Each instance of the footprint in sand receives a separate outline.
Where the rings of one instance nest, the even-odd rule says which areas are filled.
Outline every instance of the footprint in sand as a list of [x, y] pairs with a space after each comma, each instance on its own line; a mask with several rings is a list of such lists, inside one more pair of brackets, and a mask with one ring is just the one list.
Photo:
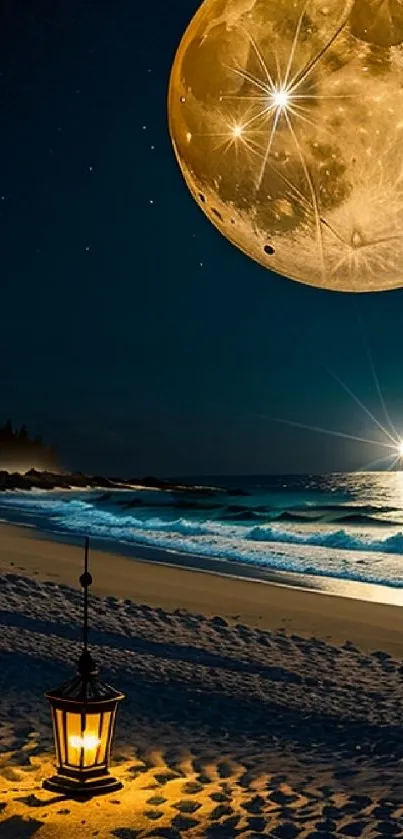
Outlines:
[[229, 778], [233, 776], [233, 769], [230, 763], [223, 761], [217, 765], [217, 772], [220, 778]]
[[189, 817], [181, 815], [176, 815], [171, 823], [172, 829], [179, 831], [179, 835], [183, 831], [187, 831], [194, 827], [198, 827], [199, 823], [198, 821]]
[[30, 807], [44, 807], [45, 802], [37, 797], [33, 792], [32, 794], [18, 798], [15, 798], [14, 800], [25, 804]]
[[157, 810], [147, 810], [149, 811], [144, 811], [144, 816], [149, 819], [153, 821], [155, 821], [159, 819], [163, 816], [163, 811]]
[[202, 773], [198, 775], [197, 781], [203, 786], [208, 785], [212, 782], [211, 781], [210, 777]]
[[147, 768], [145, 765], [141, 764], [133, 764], [132, 766], [128, 767], [128, 771], [133, 778], [137, 778], [140, 774], [147, 772]]
[[38, 830], [43, 826], [44, 822], [33, 819], [27, 821], [19, 816], [16, 815], [9, 818], [2, 822], [2, 836], [7, 837], [10, 839], [31, 839]]
[[211, 793], [210, 798], [214, 801], [220, 803], [225, 803], [231, 800], [231, 796], [229, 794], [222, 792], [215, 792]]
[[262, 809], [265, 805], [265, 799], [258, 795], [241, 805], [243, 809], [252, 814], [256, 814], [260, 813]]
[[201, 807], [200, 803], [190, 800], [182, 800], [172, 805], [172, 807], [178, 810], [182, 813], [188, 814], [189, 813], [193, 813]]
[[385, 836], [401, 836], [402, 832], [401, 821], [399, 826], [398, 822], [386, 821], [388, 822], [378, 822], [377, 827], [380, 837]]
[[289, 794], [285, 793], [280, 790], [276, 790], [270, 794], [271, 801], [280, 805], [285, 805], [293, 803], [297, 798], [297, 796], [293, 794]]
[[178, 778], [178, 774], [176, 773], [171, 772], [167, 772], [165, 773], [159, 773], [154, 776], [155, 777], [155, 781], [162, 785], [168, 782], [169, 781], [174, 780]]
[[195, 781], [193, 782], [187, 782], [184, 786], [182, 791], [186, 794], [192, 794], [190, 795], [196, 794], [203, 791], [204, 787], [200, 782]]
[[336, 835], [337, 829], [337, 822], [319, 822], [314, 826], [320, 835], [325, 834], [331, 836]]
[[[260, 816], [253, 816], [248, 819], [248, 829], [254, 831], [258, 834], [264, 835], [264, 831], [267, 825], [265, 818]], [[280, 839], [280, 835], [278, 832], [275, 834], [271, 834], [277, 838], [275, 839]], [[285, 833], [283, 838], [286, 839]], [[296, 836], [296, 833], [291, 835]], [[291, 836], [288, 838], [291, 839]]]
[[355, 822], [351, 822], [344, 826], [339, 828], [339, 833], [344, 836], [349, 837], [360, 837], [364, 835], [363, 833], [367, 825], [367, 821], [359, 821]]
[[216, 821], [220, 819], [225, 816], [232, 816], [233, 812], [232, 808], [227, 805], [221, 804], [215, 807], [211, 813], [211, 820]]
[[[292, 824], [281, 824], [274, 830], [273, 836], [277, 839], [294, 839], [298, 836], [302, 829]], [[321, 835], [321, 839], [325, 839], [323, 838], [326, 837], [326, 833]], [[315, 834], [309, 834], [310, 838]], [[332, 836], [334, 834], [329, 834]]]

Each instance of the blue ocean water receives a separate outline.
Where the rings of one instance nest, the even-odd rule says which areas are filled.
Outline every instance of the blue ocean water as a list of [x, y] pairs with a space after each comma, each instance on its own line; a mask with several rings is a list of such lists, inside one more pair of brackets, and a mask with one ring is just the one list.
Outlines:
[[403, 472], [373, 472], [365, 473], [290, 476], [194, 477], [180, 479], [199, 488], [176, 490], [149, 489], [7, 492], [0, 495], [0, 517], [5, 520], [29, 523], [41, 528], [63, 534], [88, 535], [115, 543], [117, 552], [120, 545], [145, 546], [168, 550], [178, 554], [214, 558], [266, 569], [381, 584], [403, 588]]

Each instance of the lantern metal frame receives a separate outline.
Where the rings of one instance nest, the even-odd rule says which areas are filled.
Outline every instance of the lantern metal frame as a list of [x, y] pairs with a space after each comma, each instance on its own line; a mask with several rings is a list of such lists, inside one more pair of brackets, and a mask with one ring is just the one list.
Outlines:
[[[85, 540], [85, 570], [79, 580], [84, 589], [84, 645], [78, 664], [76, 676], [52, 690], [46, 691], [45, 696], [50, 702], [57, 761], [57, 774], [43, 782], [43, 786], [50, 791], [59, 792], [71, 796], [92, 796], [115, 791], [122, 787], [121, 782], [112, 776], [109, 770], [118, 704], [126, 695], [98, 679], [97, 668], [88, 649], [88, 588], [93, 581], [88, 571], [89, 538]], [[92, 733], [87, 735], [88, 743], [84, 740], [89, 728]]]

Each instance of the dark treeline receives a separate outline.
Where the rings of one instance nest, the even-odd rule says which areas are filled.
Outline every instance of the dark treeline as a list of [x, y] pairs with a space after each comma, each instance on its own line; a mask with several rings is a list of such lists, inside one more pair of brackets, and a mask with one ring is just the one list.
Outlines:
[[23, 469], [29, 470], [30, 468], [45, 469], [58, 469], [58, 460], [56, 452], [52, 446], [44, 444], [40, 436], [31, 437], [25, 424], [15, 429], [10, 419], [8, 419], [3, 426], [0, 426], [0, 469], [14, 469], [18, 470]]

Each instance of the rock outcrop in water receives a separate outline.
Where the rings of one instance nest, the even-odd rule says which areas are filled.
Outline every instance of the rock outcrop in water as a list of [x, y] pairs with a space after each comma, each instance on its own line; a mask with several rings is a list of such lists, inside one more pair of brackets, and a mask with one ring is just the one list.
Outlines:
[[[44, 471], [33, 468], [24, 473], [0, 470], [0, 491], [10, 490], [29, 491], [34, 488], [43, 490], [88, 488], [101, 489], [131, 489], [131, 488], [164, 490], [174, 492], [179, 494], [190, 493], [196, 498], [212, 497], [217, 493], [227, 492], [221, 487], [205, 487], [188, 484], [176, 483], [168, 480], [156, 478], [134, 478], [130, 479], [110, 478], [97, 475], [89, 476], [79, 472], [70, 473], [66, 472]], [[104, 500], [107, 500], [107, 493], [104, 493]]]
[[[206, 486], [149, 476], [122, 479], [118, 477], [106, 477], [98, 475], [88, 476], [79, 471], [69, 472], [61, 468], [58, 456], [54, 448], [44, 443], [39, 436], [31, 437], [25, 424], [17, 429], [9, 419], [0, 429], [0, 492], [8, 490], [28, 491], [32, 489], [41, 489], [45, 490], [62, 489], [97, 488], [106, 490], [115, 489], [129, 489], [133, 488], [168, 491], [177, 496], [177, 505], [181, 507], [185, 505], [190, 509], [195, 509], [206, 500], [213, 498], [218, 492], [233, 496], [248, 495], [243, 489]], [[141, 500], [133, 499], [128, 506], [141, 505]], [[191, 495], [191, 499], [184, 501], [184, 494]], [[100, 500], [107, 500], [107, 493]]]

